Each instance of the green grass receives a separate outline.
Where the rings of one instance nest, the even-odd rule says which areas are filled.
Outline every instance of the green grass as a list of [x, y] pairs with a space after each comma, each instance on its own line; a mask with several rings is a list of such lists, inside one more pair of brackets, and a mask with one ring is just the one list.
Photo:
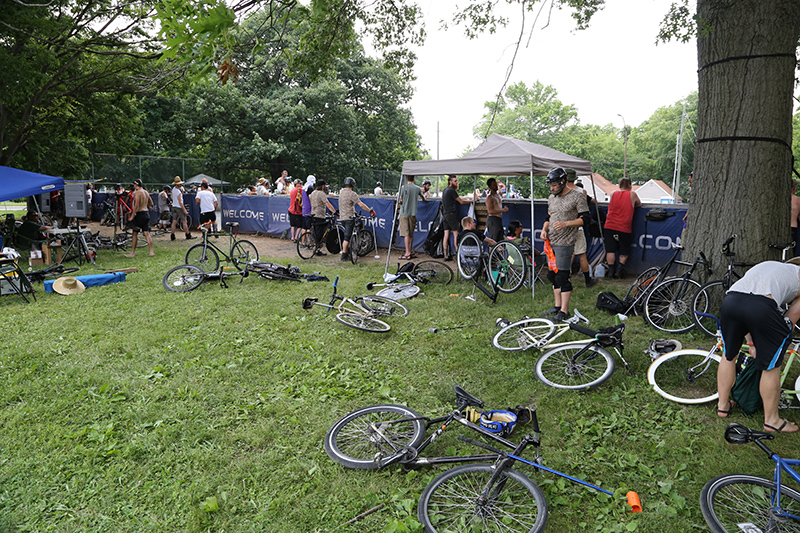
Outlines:
[[[453, 407], [453, 385], [459, 384], [494, 409], [529, 403], [537, 405], [542, 427], [544, 464], [612, 490], [637, 490], [645, 512], [631, 516], [622, 502], [551, 475], [525, 470], [544, 490], [549, 504], [549, 531], [628, 531], [651, 532], [706, 530], [697, 502], [704, 483], [720, 473], [746, 472], [769, 476], [769, 465], [756, 446], [733, 446], [723, 441], [724, 420], [716, 418], [713, 406], [684, 407], [664, 401], [647, 387], [646, 371], [650, 359], [643, 353], [649, 339], [666, 337], [635, 318], [628, 320], [625, 355], [636, 375], [631, 377], [620, 364], [609, 382], [585, 394], [545, 388], [533, 375], [534, 352], [506, 353], [490, 347], [497, 317], [536, 316], [552, 305], [552, 291], [538, 284], [534, 302], [529, 291], [500, 296], [494, 308], [480, 292], [475, 303], [465, 300], [472, 286], [459, 282], [447, 287], [424, 287], [425, 295], [408, 301], [409, 317], [388, 319], [393, 331], [383, 335], [363, 333], [343, 326], [321, 308], [303, 311], [300, 302], [311, 295], [325, 302], [331, 293], [330, 282], [292, 283], [249, 278], [224, 290], [214, 281], [189, 294], [173, 294], [162, 289], [161, 278], [170, 267], [181, 263], [187, 244], [159, 243], [156, 257], [129, 259], [101, 251], [97, 261], [103, 268], [139, 267], [124, 283], [94, 288], [70, 297], [40, 293], [38, 302], [26, 305], [15, 295], [0, 299], [5, 324], [0, 364], [0, 531], [309, 532], [422, 531], [415, 519], [418, 495], [442, 467], [406, 472], [399, 466], [379, 471], [348, 471], [329, 460], [321, 444], [328, 427], [349, 410], [375, 403], [401, 403], [427, 415], [443, 414]], [[305, 273], [319, 270], [332, 279], [340, 275], [340, 294], [364, 295], [366, 282], [380, 280], [383, 265], [295, 261]], [[598, 327], [612, 324], [614, 318], [593, 308], [599, 290], [624, 294], [625, 282], [605, 282], [588, 291], [578, 279], [572, 303]], [[470, 448], [456, 439], [457, 429], [433, 445], [431, 454]], [[800, 456], [799, 437], [781, 436], [772, 444], [785, 456]], [[379, 503], [386, 506], [354, 524], [336, 528]], [[706, 346], [707, 340], [690, 335], [680, 337], [685, 347]], [[732, 420], [760, 428], [761, 417], [747, 418], [737, 411]], [[474, 323], [478, 326], [430, 334], [427, 329]]]

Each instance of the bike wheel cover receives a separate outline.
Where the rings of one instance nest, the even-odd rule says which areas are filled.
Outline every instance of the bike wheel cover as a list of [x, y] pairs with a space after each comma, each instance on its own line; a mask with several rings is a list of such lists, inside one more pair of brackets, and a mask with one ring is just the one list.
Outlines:
[[210, 246], [204, 248], [204, 244], [198, 244], [191, 247], [187, 252], [185, 259], [186, 264], [194, 265], [200, 268], [205, 272], [211, 272], [218, 271], [220, 263], [218, 253]]
[[670, 333], [685, 333], [694, 327], [692, 304], [692, 298], [700, 286], [699, 282], [690, 279], [674, 278], [665, 281], [653, 288], [645, 300], [644, 312], [646, 320], [654, 327], [659, 330]]
[[513, 243], [509, 241], [501, 241], [494, 246], [490, 252], [490, 272], [496, 281], [497, 287], [501, 292], [508, 293], [514, 292], [522, 286], [526, 278], [526, 265], [524, 256], [518, 247]]
[[452, 281], [453, 277], [453, 271], [450, 266], [443, 262], [434, 260], [425, 260], [416, 264], [413, 271], [413, 275], [426, 283], [432, 283], [446, 285]]
[[377, 333], [382, 333], [390, 331], [390, 326], [384, 322], [377, 319], [354, 313], [341, 313], [336, 315], [336, 319], [341, 323], [353, 328], [363, 331]]
[[722, 280], [708, 282], [700, 288], [695, 294], [692, 300], [693, 317], [696, 327], [708, 337], [715, 338], [717, 333], [717, 322], [712, 318], [703, 317], [697, 314], [698, 311], [704, 313], [710, 314], [718, 317], [723, 299], [727, 290], [725, 284]]
[[167, 272], [162, 280], [162, 285], [168, 290], [174, 292], [187, 292], [193, 290], [201, 285], [204, 280], [204, 275], [202, 269], [194, 265], [187, 264], [174, 267]]
[[459, 244], [457, 252], [457, 262], [459, 272], [464, 279], [471, 280], [477, 275], [480, 268], [482, 249], [482, 245], [474, 234], [466, 233]]
[[541, 318], [530, 318], [521, 320], [508, 325], [497, 332], [492, 340], [492, 345], [496, 348], [509, 351], [516, 351], [525, 350], [540, 345], [555, 334], [556, 326], [552, 321]]
[[544, 495], [539, 487], [526, 476], [517, 470], [507, 469], [496, 487], [500, 492], [490, 491], [490, 496], [485, 503], [479, 503], [482, 490], [496, 470], [489, 464], [470, 464], [456, 467], [437, 476], [422, 492], [418, 506], [418, 518], [426, 533], [451, 532], [495, 531], [528, 533], [544, 531], [547, 518], [547, 507]]
[[406, 284], [404, 285], [387, 287], [377, 292], [376, 295], [382, 298], [386, 298], [392, 300], [399, 300], [413, 297], [420, 292], [420, 288], [415, 285]]
[[340, 253], [341, 249], [341, 244], [344, 238], [344, 230], [340, 227], [335, 227], [330, 229], [327, 233], [325, 237], [325, 244], [327, 249], [329, 253], [334, 254]]
[[[405, 447], [415, 448], [423, 442], [425, 435], [425, 425], [419, 414], [405, 406], [397, 405], [373, 405], [356, 410], [339, 419], [328, 431], [325, 437], [324, 446], [327, 455], [336, 462], [348, 468], [361, 469], [373, 469], [378, 467], [376, 456], [383, 458], [393, 455], [395, 451]], [[387, 438], [381, 438], [370, 425], [376, 423], [376, 428]], [[405, 419], [415, 419], [402, 422], [389, 423]]]
[[404, 305], [396, 301], [378, 296], [364, 296], [357, 300], [362, 306], [377, 315], [384, 316], [402, 317], [408, 315], [409, 311]]
[[[745, 524], [753, 524], [757, 529], [751, 531], [772, 532], [800, 532], [800, 521], [788, 518], [776, 518], [773, 514], [772, 498], [778, 485], [773, 481], [745, 474], [727, 474], [712, 479], [703, 488], [700, 499], [701, 509], [706, 522], [713, 532], [720, 533], [750, 531], [741, 527]], [[800, 493], [782, 484], [780, 505], [783, 512], [796, 516], [800, 515]]]
[[362, 229], [357, 232], [359, 245], [357, 249], [358, 251], [357, 253], [359, 257], [364, 257], [375, 249], [375, 240], [373, 234], [369, 231], [365, 229]]
[[609, 352], [597, 346], [590, 346], [584, 350], [586, 342], [578, 342], [557, 347], [546, 352], [537, 360], [534, 368], [536, 377], [546, 385], [556, 388], [566, 390], [584, 391], [597, 386], [609, 379], [615, 370], [615, 361]]
[[249, 241], [245, 240], [240, 240], [234, 244], [231, 253], [231, 258], [234, 266], [240, 271], [244, 269], [245, 265], [251, 261], [258, 260], [258, 251], [255, 245]]

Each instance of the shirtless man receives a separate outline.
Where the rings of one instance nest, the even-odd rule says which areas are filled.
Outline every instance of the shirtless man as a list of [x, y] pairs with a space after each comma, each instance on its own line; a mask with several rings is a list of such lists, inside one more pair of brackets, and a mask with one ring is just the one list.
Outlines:
[[504, 230], [502, 220], [502, 214], [508, 212], [508, 207], [502, 205], [502, 198], [498, 189], [498, 181], [494, 178], [487, 179], [487, 185], [490, 191], [485, 201], [487, 209], [486, 233], [492, 239], [496, 241], [502, 240], [504, 234]]
[[800, 198], [796, 194], [798, 184], [800, 184], [800, 180], [794, 179], [792, 181], [791, 208], [791, 234], [792, 240], [795, 244], [794, 252], [793, 255], [796, 256], [800, 255], [797, 236], [798, 230], [798, 222], [800, 219]]
[[149, 221], [150, 217], [149, 212], [149, 207], [153, 205], [152, 199], [148, 193], [144, 188], [141, 179], [134, 180], [134, 188], [132, 212], [128, 215], [128, 219], [131, 223], [133, 234], [131, 248], [131, 252], [123, 257], [132, 258], [135, 256], [139, 230], [143, 232], [149, 249], [149, 255], [154, 256], [153, 244], [150, 234]]

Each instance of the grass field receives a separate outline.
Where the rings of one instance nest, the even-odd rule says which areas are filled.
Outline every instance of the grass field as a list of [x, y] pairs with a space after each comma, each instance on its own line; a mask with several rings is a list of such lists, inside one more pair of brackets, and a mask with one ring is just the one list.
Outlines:
[[[39, 294], [39, 301], [25, 306], [17, 296], [0, 297], [0, 311], [5, 321], [0, 367], [0, 532], [253, 532], [419, 532], [415, 503], [427, 483], [445, 467], [405, 472], [399, 466], [380, 471], [348, 471], [329, 460], [321, 445], [328, 427], [348, 411], [374, 403], [400, 403], [430, 416], [445, 413], [454, 406], [453, 385], [459, 384], [494, 409], [527, 404], [537, 405], [543, 432], [544, 464], [612, 490], [637, 490], [645, 512], [632, 516], [621, 498], [616, 500], [554, 476], [522, 469], [544, 489], [549, 507], [548, 531], [686, 532], [707, 530], [697, 502], [704, 483], [718, 474], [738, 471], [769, 476], [770, 466], [756, 446], [733, 446], [722, 439], [725, 422], [714, 414], [714, 406], [684, 407], [665, 401], [646, 386], [648, 340], [665, 337], [634, 316], [627, 322], [625, 355], [636, 375], [629, 375], [618, 360], [617, 372], [601, 387], [582, 394], [546, 388], [534, 378], [534, 352], [501, 352], [490, 347], [497, 317], [536, 316], [552, 305], [552, 291], [538, 284], [534, 302], [529, 290], [500, 296], [495, 307], [479, 292], [475, 303], [464, 299], [472, 287], [466, 283], [424, 288], [425, 295], [406, 301], [411, 313], [407, 318], [390, 318], [391, 333], [367, 334], [345, 327], [321, 308], [303, 311], [301, 300], [312, 295], [325, 302], [332, 291], [330, 282], [276, 282], [251, 277], [225, 290], [213, 281], [188, 294], [164, 291], [160, 279], [169, 268], [181, 263], [187, 244], [160, 242], [154, 259], [141, 252], [131, 261], [111, 252], [100, 252], [97, 263], [104, 268], [139, 267], [124, 283], [88, 289], [80, 295]], [[383, 265], [296, 261], [305, 274], [318, 269], [332, 280], [340, 275], [339, 293], [353, 296], [366, 294], [365, 283], [381, 280]], [[598, 327], [613, 324], [613, 317], [595, 309], [596, 294], [604, 289], [623, 295], [627, 284], [607, 281], [588, 291], [577, 278], [573, 304]], [[469, 447], [456, 439], [457, 429], [436, 442], [430, 453], [441, 454]], [[779, 436], [773, 444], [782, 455], [800, 457], [799, 436]], [[760, 415], [748, 418], [736, 411], [731, 420], [761, 429]], [[709, 344], [698, 336], [680, 336], [685, 348]], [[350, 525], [341, 525], [380, 503], [383, 508]], [[431, 334], [429, 327], [478, 325]]]

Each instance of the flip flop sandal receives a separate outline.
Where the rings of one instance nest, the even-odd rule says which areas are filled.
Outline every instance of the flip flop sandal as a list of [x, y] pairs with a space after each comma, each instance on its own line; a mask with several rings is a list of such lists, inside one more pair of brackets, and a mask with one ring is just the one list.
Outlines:
[[[719, 409], [718, 407], [717, 412], [717, 414], [722, 418], [726, 418], [730, 416], [730, 414], [734, 407], [736, 407], [736, 402], [732, 400], [729, 400], [728, 405], [728, 410]], [[725, 416], [720, 416], [723, 415]]]
[[786, 427], [789, 422], [788, 420], [784, 419], [782, 419], [783, 423], [780, 427], [777, 428], [768, 424], [764, 424], [764, 428], [766, 428], [766, 430], [770, 432], [783, 433], [794, 433], [798, 431], [799, 430], [792, 431], [788, 431], [784, 432], [782, 428]]
[[404, 256], [399, 257], [399, 260], [408, 260], [412, 259], [412, 256], [408, 256], [404, 255]]

